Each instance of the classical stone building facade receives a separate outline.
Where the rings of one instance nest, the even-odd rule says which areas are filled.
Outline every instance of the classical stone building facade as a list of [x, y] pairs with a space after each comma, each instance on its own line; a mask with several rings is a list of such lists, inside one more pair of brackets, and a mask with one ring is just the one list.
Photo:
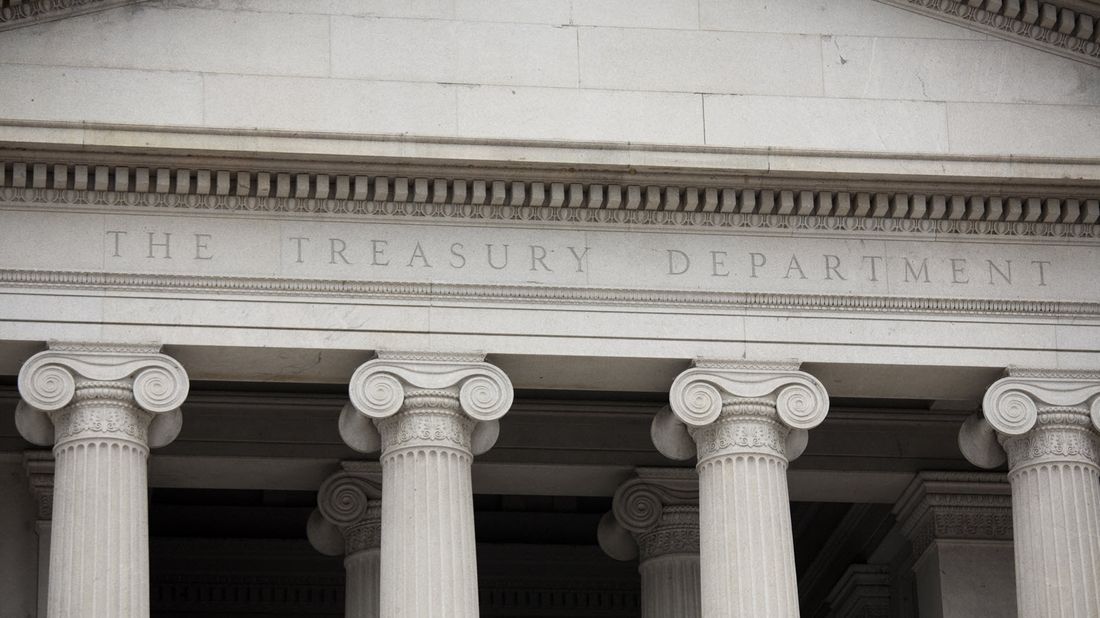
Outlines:
[[71, 0], [0, 0], [0, 616], [66, 618], [304, 616], [414, 618], [1100, 617], [1100, 4], [1092, 0]]

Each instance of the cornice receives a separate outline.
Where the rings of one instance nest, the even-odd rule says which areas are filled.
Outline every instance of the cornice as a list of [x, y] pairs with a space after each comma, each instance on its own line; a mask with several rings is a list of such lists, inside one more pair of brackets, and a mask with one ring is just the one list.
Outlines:
[[610, 225], [652, 225], [667, 228], [713, 228], [759, 230], [1012, 237], [1100, 238], [1100, 190], [1088, 189], [1067, 194], [1064, 189], [1027, 193], [989, 187], [974, 192], [946, 193], [895, 190], [884, 184], [867, 191], [820, 189], [812, 179], [799, 186], [759, 179], [752, 183], [696, 186], [591, 182], [560, 182], [539, 179], [439, 178], [309, 172], [282, 172], [18, 162], [0, 163], [0, 202], [21, 206], [132, 210], [160, 210], [318, 217], [330, 216], [492, 221], [496, 222]]
[[[183, 167], [297, 173], [360, 174], [369, 167], [378, 175], [417, 177], [442, 177], [462, 169], [462, 176], [495, 178], [507, 181], [535, 175], [544, 181], [577, 182], [579, 177], [586, 181], [623, 184], [688, 186], [705, 180], [766, 178], [773, 182], [791, 180], [791, 189], [808, 179], [817, 179], [822, 189], [856, 191], [885, 178], [897, 189], [935, 193], [950, 185], [965, 187], [980, 184], [1028, 192], [1034, 188], [1095, 186], [1100, 180], [1100, 158], [936, 153], [895, 153], [785, 148], [757, 148], [699, 145], [480, 138], [172, 126], [0, 119], [0, 161], [63, 162], [74, 165], [167, 168]], [[838, 185], [826, 187], [820, 180], [834, 178]]]
[[939, 539], [1008, 541], [1012, 539], [1011, 489], [1006, 476], [1002, 474], [963, 472], [920, 472], [895, 505], [894, 512], [902, 533], [912, 542], [914, 556], [919, 558], [934, 541]]
[[1100, 66], [1100, 4], [1084, 0], [881, 0], [880, 2], [1065, 57], [1095, 66]]
[[125, 5], [136, 4], [144, 0], [8, 0], [0, 4], [0, 31], [9, 30], [70, 17], [104, 10]]

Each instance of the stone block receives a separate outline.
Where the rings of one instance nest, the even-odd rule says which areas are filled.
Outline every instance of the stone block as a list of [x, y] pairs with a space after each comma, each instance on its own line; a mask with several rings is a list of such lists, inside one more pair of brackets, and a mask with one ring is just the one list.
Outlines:
[[969, 154], [1062, 157], [1100, 157], [1100, 106], [1036, 105], [1016, 105], [965, 103], [947, 103], [947, 115], [949, 126], [950, 152], [954, 154]]
[[209, 126], [222, 127], [394, 134], [404, 133], [449, 136], [455, 133], [454, 93], [450, 87], [437, 84], [249, 76], [208, 75], [205, 79], [205, 99], [206, 121]]
[[471, 21], [548, 24], [559, 25], [571, 23], [571, 2], [567, 0], [454, 0], [455, 16], [458, 20]]
[[883, 101], [846, 99], [705, 95], [707, 144], [716, 146], [799, 148], [856, 151], [930, 153], [945, 153], [948, 147], [945, 104], [907, 101]]
[[408, 81], [427, 81], [453, 83], [529, 85], [572, 87], [577, 85], [577, 45], [575, 32], [571, 29], [540, 25], [349, 18], [332, 18], [333, 76]]
[[584, 28], [579, 31], [581, 82], [582, 87], [743, 94], [776, 94], [812, 96], [822, 94], [820, 46], [818, 37], [796, 35], [705, 33], [681, 31], [596, 28]]
[[699, 9], [697, 0], [573, 0], [572, 5], [572, 23], [579, 25], [589, 25], [662, 29], [697, 29], [699, 25]]
[[1000, 41], [953, 41], [921, 39], [841, 37], [823, 41], [825, 92], [827, 96], [838, 97], [987, 102], [1032, 102], [1066, 104], [1100, 104], [1100, 70], [1092, 70], [1073, 61], [1012, 43]]
[[202, 79], [197, 74], [164, 72], [0, 64], [0, 83], [14, 87], [0, 87], [0, 114], [9, 119], [30, 120], [178, 125], [199, 125], [202, 121]]
[[698, 95], [664, 93], [553, 89], [483, 87], [457, 87], [459, 135], [471, 137], [658, 143], [703, 144], [703, 119]]

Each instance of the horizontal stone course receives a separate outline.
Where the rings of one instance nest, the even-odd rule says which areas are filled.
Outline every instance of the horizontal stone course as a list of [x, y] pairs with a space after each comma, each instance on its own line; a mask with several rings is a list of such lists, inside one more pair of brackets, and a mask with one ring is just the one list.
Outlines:
[[580, 83], [582, 87], [666, 91], [813, 96], [822, 94], [821, 45], [817, 36], [756, 33], [706, 33], [666, 30], [658, 31], [635, 29], [580, 28], [579, 33]]
[[528, 85], [573, 87], [577, 85], [577, 44], [575, 30], [541, 25], [476, 23], [453, 21], [395, 20], [343, 18], [332, 20], [332, 75], [338, 77], [355, 77], [384, 80], [425, 81], [451, 83]]

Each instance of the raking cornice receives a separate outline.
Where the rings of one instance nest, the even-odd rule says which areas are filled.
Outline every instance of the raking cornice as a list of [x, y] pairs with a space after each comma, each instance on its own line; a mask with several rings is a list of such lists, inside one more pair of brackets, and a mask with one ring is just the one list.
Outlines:
[[0, 31], [14, 29], [73, 16], [95, 12], [130, 4], [137, 4], [145, 0], [0, 0]]
[[1096, 66], [1100, 66], [1100, 3], [1089, 0], [1059, 0], [1044, 2], [1037, 0], [876, 0], [884, 3], [1004, 39]]

